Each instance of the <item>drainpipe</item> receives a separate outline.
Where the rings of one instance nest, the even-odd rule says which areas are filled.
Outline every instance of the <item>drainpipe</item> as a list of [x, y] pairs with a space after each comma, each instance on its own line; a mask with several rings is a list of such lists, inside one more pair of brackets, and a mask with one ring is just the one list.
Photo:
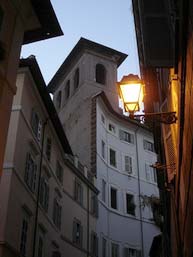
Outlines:
[[35, 257], [36, 247], [36, 242], [37, 230], [38, 220], [39, 206], [39, 202], [40, 186], [42, 170], [43, 153], [44, 148], [43, 150], [45, 135], [45, 128], [47, 124], [49, 118], [47, 118], [43, 124], [43, 131], [42, 136], [41, 151], [40, 160], [39, 173], [38, 180], [37, 197], [35, 213], [35, 220], [34, 227], [33, 244], [32, 253], [32, 257]]
[[138, 148], [137, 133], [137, 132], [139, 129], [138, 127], [135, 131], [136, 145], [136, 151], [137, 167], [138, 183], [138, 189], [139, 199], [138, 197], [139, 201], [139, 210], [140, 222], [141, 238], [141, 245], [142, 257], [146, 256], [144, 254], [144, 247], [143, 232], [143, 226], [142, 217], [141, 202], [140, 198], [141, 194], [140, 176], [139, 168], [139, 164], [137, 163], [139, 163]]

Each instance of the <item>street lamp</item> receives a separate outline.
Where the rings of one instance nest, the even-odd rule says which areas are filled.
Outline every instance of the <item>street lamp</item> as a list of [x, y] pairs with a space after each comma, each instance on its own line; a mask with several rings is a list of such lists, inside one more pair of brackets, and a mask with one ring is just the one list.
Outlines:
[[122, 99], [124, 106], [125, 111], [129, 113], [129, 117], [132, 119], [137, 119], [141, 118], [143, 120], [154, 121], [163, 123], [167, 124], [171, 124], [175, 123], [177, 119], [176, 114], [176, 112], [164, 112], [152, 113], [136, 114], [134, 113], [140, 110], [140, 107], [143, 100], [144, 92], [144, 84], [142, 80], [138, 77], [138, 75], [129, 74], [129, 75], [123, 77], [121, 81], [117, 83], [120, 97]]

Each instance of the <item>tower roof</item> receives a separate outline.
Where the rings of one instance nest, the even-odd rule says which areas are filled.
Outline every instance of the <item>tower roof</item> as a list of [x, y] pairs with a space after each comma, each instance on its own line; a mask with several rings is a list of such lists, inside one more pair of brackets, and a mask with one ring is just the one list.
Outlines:
[[124, 61], [127, 56], [127, 55], [111, 48], [105, 46], [89, 40], [84, 38], [80, 38], [80, 39], [68, 56], [62, 64], [51, 80], [48, 85], [48, 89], [50, 92], [54, 92], [61, 78], [63, 78], [71, 68], [74, 63], [74, 61], [78, 59], [85, 51], [91, 51], [112, 59], [117, 65], [118, 68], [123, 61]]

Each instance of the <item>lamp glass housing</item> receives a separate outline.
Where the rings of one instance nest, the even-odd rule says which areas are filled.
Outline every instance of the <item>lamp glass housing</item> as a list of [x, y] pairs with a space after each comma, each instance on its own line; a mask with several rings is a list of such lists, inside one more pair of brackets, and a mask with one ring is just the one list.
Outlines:
[[122, 83], [121, 81], [119, 84], [119, 89], [120, 95], [123, 101], [125, 109], [128, 112], [133, 113], [140, 110], [141, 102], [142, 104], [144, 94], [143, 93], [143, 85], [142, 83], [139, 79], [135, 81], [125, 81]]

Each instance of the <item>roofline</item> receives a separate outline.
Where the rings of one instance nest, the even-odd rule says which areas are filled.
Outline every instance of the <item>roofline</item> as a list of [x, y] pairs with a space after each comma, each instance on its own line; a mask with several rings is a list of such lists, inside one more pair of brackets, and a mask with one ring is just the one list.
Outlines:
[[60, 121], [57, 113], [49, 94], [47, 90], [46, 85], [41, 72], [38, 64], [34, 56], [32, 56], [25, 59], [21, 59], [20, 62], [20, 67], [25, 67], [29, 68], [35, 82], [36, 87], [38, 91], [46, 109], [49, 116], [50, 121], [51, 121], [57, 135], [59, 139], [63, 149], [65, 153], [73, 155], [72, 151], [67, 138], [65, 134], [64, 130]]
[[104, 91], [101, 91], [100, 93], [94, 96], [94, 98], [98, 98], [100, 97], [103, 101], [109, 112], [117, 118], [122, 120], [123, 121], [128, 123], [128, 122], [134, 125], [143, 129], [147, 130], [147, 131], [152, 133], [151, 129], [147, 126], [135, 120], [131, 119], [131, 118], [119, 113], [114, 110], [106, 95]]
[[126, 59], [127, 55], [111, 48], [107, 47], [103, 45], [89, 40], [84, 38], [80, 38], [80, 39], [67, 57], [60, 67], [51, 80], [48, 85], [48, 88], [49, 92], [54, 92], [57, 85], [61, 78], [62, 76], [63, 78], [72, 67], [74, 60], [78, 59], [82, 54], [84, 51], [88, 50], [97, 52], [101, 54], [101, 53], [107, 56], [112, 58], [114, 55], [114, 60], [119, 68], [122, 62]]
[[30, 0], [31, 3], [35, 13], [40, 23], [41, 27], [30, 30], [24, 32], [24, 35], [23, 44], [26, 44], [38, 41], [55, 37], [63, 35], [63, 32], [61, 28], [53, 8], [51, 3], [50, 0]]

